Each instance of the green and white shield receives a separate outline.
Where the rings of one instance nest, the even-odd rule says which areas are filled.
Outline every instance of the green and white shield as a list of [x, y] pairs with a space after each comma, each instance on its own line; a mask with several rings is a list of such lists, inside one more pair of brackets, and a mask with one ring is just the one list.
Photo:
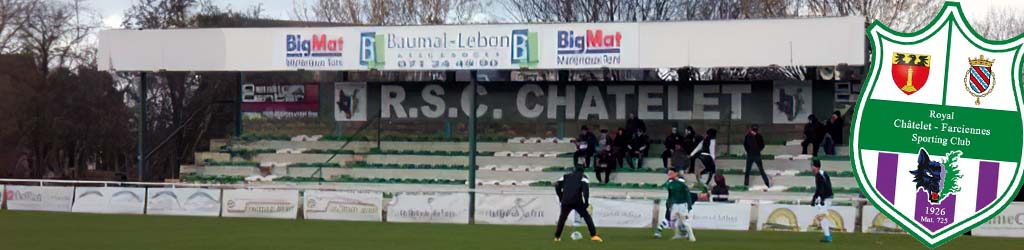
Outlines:
[[1022, 130], [1024, 122], [1021, 111], [1024, 106], [1020, 89], [1024, 36], [1005, 41], [991, 41], [980, 36], [967, 22], [958, 3], [946, 3], [935, 19], [926, 27], [914, 33], [895, 32], [876, 21], [868, 29], [867, 33], [872, 49], [872, 63], [857, 106], [852, 131], [851, 159], [857, 180], [864, 194], [876, 208], [928, 247], [937, 247], [985, 222], [999, 213], [1014, 199], [1021, 185], [1022, 174], [1020, 164], [1024, 159]]

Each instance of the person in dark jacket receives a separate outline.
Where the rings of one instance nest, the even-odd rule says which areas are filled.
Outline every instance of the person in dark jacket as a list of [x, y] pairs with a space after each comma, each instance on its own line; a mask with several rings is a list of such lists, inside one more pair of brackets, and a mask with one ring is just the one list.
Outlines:
[[587, 209], [589, 205], [589, 181], [583, 172], [582, 166], [576, 166], [573, 172], [566, 174], [555, 183], [555, 188], [556, 194], [561, 204], [561, 208], [557, 223], [555, 235], [555, 242], [561, 241], [561, 236], [567, 217], [571, 211], [575, 211], [578, 215], [584, 219], [586, 223], [591, 236], [591, 240], [599, 242], [603, 241], [598, 235], [595, 228], [593, 220]]
[[802, 150], [802, 154], [808, 154], [807, 148], [810, 144], [812, 150], [810, 155], [818, 156], [818, 152], [823, 138], [824, 132], [824, 128], [822, 123], [818, 119], [815, 115], [812, 114], [808, 116], [808, 123], [804, 127], [803, 133], [804, 135], [804, 139], [801, 143]]
[[704, 167], [698, 176], [697, 181], [699, 182], [702, 176], [706, 174], [708, 175], [705, 185], [709, 185], [716, 171], [715, 159], [716, 155], [716, 147], [717, 139], [716, 141], [717, 130], [712, 128], [707, 130], [703, 139], [690, 154], [690, 158], [699, 158]]
[[616, 166], [621, 168], [625, 166], [624, 162], [623, 162], [627, 153], [630, 141], [631, 141], [631, 135], [627, 135], [624, 128], [618, 128], [618, 129], [613, 140], [612, 150], [616, 161]]
[[[636, 169], [643, 168], [643, 164], [644, 160], [648, 154], [649, 150], [649, 139], [644, 130], [639, 130], [636, 135], [634, 135], [632, 140], [628, 146], [628, 155], [627, 162], [631, 168]], [[636, 163], [634, 166], [634, 159], [636, 159]]]
[[590, 168], [591, 159], [594, 155], [598, 146], [598, 139], [593, 133], [589, 131], [588, 127], [584, 125], [581, 127], [581, 131], [579, 136], [574, 142], [576, 146], [577, 150], [573, 155], [573, 164], [578, 166], [579, 162], [579, 158], [584, 158], [584, 168]]
[[678, 133], [678, 129], [676, 127], [672, 127], [669, 135], [665, 139], [663, 143], [665, 147], [665, 149], [661, 155], [663, 162], [663, 167], [666, 169], [670, 168], [669, 161], [673, 154], [675, 150], [677, 145], [682, 145], [683, 141], [683, 136]]
[[[596, 178], [599, 183], [609, 183], [611, 173], [617, 168], [618, 160], [615, 155], [612, 149], [612, 145], [605, 145], [598, 153], [598, 160], [595, 166], [595, 172]], [[605, 176], [602, 180], [602, 173]]]
[[[684, 130], [683, 134], [682, 147], [684, 151], [688, 153], [693, 151], [696, 146], [703, 138], [698, 135], [697, 134], [692, 126], [687, 126]], [[685, 170], [687, 174], [692, 174], [694, 171], [694, 166], [697, 159], [696, 157], [689, 157], [689, 161], [688, 168]], [[681, 168], [680, 171], [684, 171]]]
[[765, 147], [764, 139], [760, 133], [758, 125], [751, 125], [750, 129], [744, 139], [744, 146], [746, 153], [746, 168], [744, 182], [744, 186], [749, 186], [749, 176], [752, 169], [752, 165], [756, 164], [759, 170], [764, 183], [767, 187], [771, 187], [768, 177], [764, 169], [761, 152]]
[[838, 146], [839, 145], [843, 145], [844, 139], [844, 131], [845, 121], [840, 111], [834, 111], [829, 119], [826, 124], [826, 126], [828, 129], [828, 133], [832, 138], [834, 144]]
[[628, 119], [626, 125], [626, 131], [627, 135], [632, 136], [636, 136], [638, 131], [644, 131], [644, 132], [648, 131], [645, 122], [641, 120], [633, 113], [628, 113]]
[[843, 143], [843, 130], [845, 121], [841, 118], [841, 114], [839, 111], [835, 111], [829, 118], [826, 122], [824, 126], [826, 132], [823, 141], [822, 145], [824, 148], [826, 154], [831, 155], [836, 155], [836, 147]]
[[714, 202], [728, 202], [729, 198], [729, 187], [726, 182], [725, 178], [720, 172], [714, 176], [715, 186], [710, 190], [711, 195], [710, 200]]
[[833, 195], [832, 184], [830, 178], [825, 171], [821, 169], [821, 164], [820, 160], [812, 160], [812, 172], [815, 177], [815, 192], [812, 198], [811, 205], [819, 210], [814, 220], [818, 220], [824, 234], [824, 238], [820, 242], [827, 243], [832, 242], [832, 238], [830, 230], [831, 222], [828, 218], [828, 212], [831, 206]]

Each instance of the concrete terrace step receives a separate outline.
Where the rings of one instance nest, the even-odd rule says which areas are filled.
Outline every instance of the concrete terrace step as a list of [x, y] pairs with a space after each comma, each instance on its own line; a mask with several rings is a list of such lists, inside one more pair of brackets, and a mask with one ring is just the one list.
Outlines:
[[[571, 152], [575, 150], [573, 144], [563, 143], [539, 143], [535, 144], [527, 143], [478, 142], [478, 151], [486, 151], [490, 152], [505, 151], [519, 152], [523, 151], [534, 152]], [[288, 141], [262, 140], [238, 146], [242, 148], [255, 149], [299, 149], [297, 148], [328, 150], [339, 149], [346, 142], [340, 141]], [[468, 151], [468, 142], [422, 142], [400, 141], [383, 141], [379, 144], [382, 150], [445, 151]], [[802, 149], [799, 145], [767, 145], [762, 153], [772, 155], [795, 155], [800, 154]], [[378, 146], [376, 141], [353, 141], [344, 149], [359, 152], [366, 152]], [[745, 155], [742, 145], [718, 145], [716, 150], [723, 154]], [[838, 155], [843, 156], [849, 155], [849, 147], [841, 146], [836, 149]], [[662, 144], [653, 144], [650, 153], [659, 153], [664, 150]]]
[[[379, 154], [361, 155], [339, 154], [329, 162], [342, 164], [355, 160], [364, 160], [368, 163], [375, 164], [417, 164], [440, 165], [468, 165], [468, 159], [464, 156], [407, 155], [393, 155]], [[572, 159], [567, 157], [553, 158], [524, 158], [481, 156], [477, 158], [477, 164], [482, 167], [491, 165], [500, 166], [572, 166]], [[261, 163], [271, 162], [284, 163], [324, 163], [330, 158], [332, 154], [258, 154], [251, 160]], [[810, 160], [763, 160], [765, 169], [777, 171], [801, 171], [809, 169]], [[745, 169], [746, 160], [721, 158], [715, 161], [718, 169]], [[827, 160], [822, 162], [823, 168], [829, 171], [849, 171], [851, 167], [850, 161], [840, 160]], [[196, 162], [202, 162], [207, 160], [222, 161], [231, 161], [230, 155], [224, 153], [203, 153], [197, 155]], [[660, 158], [650, 157], [645, 159], [644, 168], [662, 169], [662, 162]], [[698, 161], [697, 165], [703, 166]]]

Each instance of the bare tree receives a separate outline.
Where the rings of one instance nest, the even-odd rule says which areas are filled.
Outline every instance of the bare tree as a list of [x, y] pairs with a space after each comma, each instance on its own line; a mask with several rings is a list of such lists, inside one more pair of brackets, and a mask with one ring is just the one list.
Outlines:
[[99, 19], [87, 7], [82, 4], [83, 0], [76, 0], [69, 2], [54, 0], [44, 0], [34, 7], [28, 15], [23, 31], [18, 36], [23, 49], [35, 57], [36, 63], [43, 75], [47, 74], [52, 67], [69, 67], [83, 59], [79, 54], [88, 37], [99, 27]]
[[974, 28], [983, 36], [989, 39], [996, 40], [1004, 40], [1009, 39], [1024, 33], [1024, 15], [1019, 9], [1013, 8], [997, 8], [993, 7], [987, 11], [986, 15], [980, 20], [971, 20]]
[[17, 38], [20, 34], [24, 30], [29, 17], [28, 13], [31, 13], [33, 8], [38, 4], [36, 0], [0, 0], [0, 54], [8, 54], [18, 49]]
[[941, 8], [943, 1], [919, 0], [797, 0], [797, 4], [804, 8], [798, 8], [803, 16], [844, 16], [861, 15], [866, 17], [867, 21], [876, 20], [895, 30], [905, 32], [919, 29], [929, 22]]
[[479, 0], [316, 0], [311, 3], [301, 0], [297, 0], [293, 2], [292, 18], [302, 21], [313, 21], [339, 23], [359, 25], [395, 25], [428, 24], [463, 23], [471, 21], [473, 17], [482, 12], [482, 5]]

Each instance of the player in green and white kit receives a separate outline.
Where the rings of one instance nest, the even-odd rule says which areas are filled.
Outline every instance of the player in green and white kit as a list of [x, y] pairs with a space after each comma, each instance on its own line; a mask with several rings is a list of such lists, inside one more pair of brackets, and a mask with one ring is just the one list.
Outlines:
[[674, 224], [676, 231], [675, 236], [671, 239], [682, 239], [684, 231], [690, 242], [696, 241], [695, 236], [690, 225], [690, 217], [689, 213], [692, 209], [694, 201], [684, 179], [679, 175], [678, 170], [673, 168], [668, 171], [668, 179], [664, 185], [668, 193], [667, 201], [670, 220], [664, 220], [660, 223], [655, 232], [654, 237], [659, 238], [664, 227]]

